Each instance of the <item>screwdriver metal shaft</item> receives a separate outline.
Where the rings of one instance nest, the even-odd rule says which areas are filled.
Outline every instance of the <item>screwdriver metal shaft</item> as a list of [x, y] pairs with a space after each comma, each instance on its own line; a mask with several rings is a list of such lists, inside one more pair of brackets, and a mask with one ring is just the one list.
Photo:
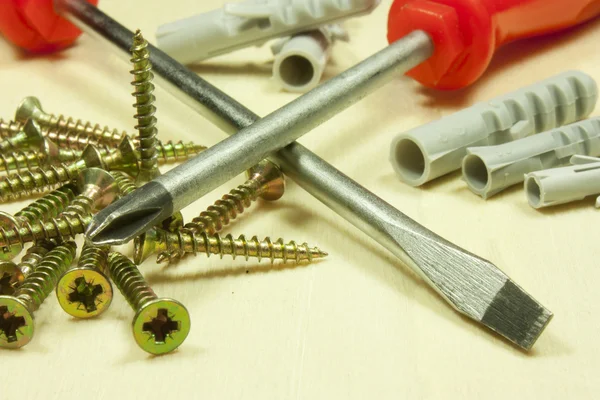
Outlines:
[[[526, 350], [532, 346], [552, 317], [552, 313], [536, 301], [489, 261], [480, 258], [456, 246], [423, 227], [342, 173], [300, 144], [292, 143], [272, 156], [286, 174], [314, 196], [385, 247], [420, 275], [458, 311], [490, 328]], [[155, 73], [164, 79], [166, 86], [176, 96], [230, 134], [254, 123], [259, 117], [239, 103], [190, 71], [156, 48], [150, 46]], [[131, 45], [133, 33], [90, 4], [77, 0], [57, 0], [60, 12], [85, 31], [101, 38], [126, 53]]]
[[227, 181], [256, 164], [272, 153], [282, 148], [307, 132], [326, 121], [393, 79], [413, 68], [432, 54], [433, 45], [429, 36], [421, 31], [416, 31], [384, 48], [363, 61], [243, 129], [237, 133], [162, 175], [156, 177], [135, 192], [118, 200], [99, 213], [88, 231], [88, 236], [97, 244], [121, 244], [130, 240], [154, 226]]

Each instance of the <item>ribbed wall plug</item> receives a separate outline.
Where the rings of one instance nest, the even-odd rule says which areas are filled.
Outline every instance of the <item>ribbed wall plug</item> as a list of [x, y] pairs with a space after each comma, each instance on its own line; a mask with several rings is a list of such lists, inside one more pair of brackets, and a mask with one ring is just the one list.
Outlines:
[[409, 185], [418, 186], [460, 168], [468, 147], [495, 145], [505, 143], [572, 123], [585, 117], [594, 110], [598, 95], [596, 82], [589, 76], [579, 71], [569, 71], [483, 103], [479, 103], [438, 120], [421, 126], [399, 135], [391, 143], [390, 160], [400, 179]]

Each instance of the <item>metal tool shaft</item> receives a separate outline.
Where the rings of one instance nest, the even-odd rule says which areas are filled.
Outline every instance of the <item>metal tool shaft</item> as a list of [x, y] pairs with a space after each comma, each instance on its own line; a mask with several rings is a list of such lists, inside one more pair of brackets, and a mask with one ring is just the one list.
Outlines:
[[[351, 179], [303, 146], [297, 143], [293, 143], [271, 156], [286, 174], [314, 196], [385, 247], [418, 273], [458, 311], [496, 331], [521, 347], [529, 349], [551, 319], [552, 314], [511, 281], [506, 275], [491, 263], [461, 249], [420, 225]], [[166, 86], [179, 98], [206, 117], [229, 134], [252, 124], [260, 118], [243, 106], [184, 67], [156, 48], [151, 47], [151, 58], [156, 73], [168, 82]], [[127, 54], [134, 34], [93, 6], [78, 0], [59, 0], [62, 6], [63, 14], [86, 31], [101, 37]]]

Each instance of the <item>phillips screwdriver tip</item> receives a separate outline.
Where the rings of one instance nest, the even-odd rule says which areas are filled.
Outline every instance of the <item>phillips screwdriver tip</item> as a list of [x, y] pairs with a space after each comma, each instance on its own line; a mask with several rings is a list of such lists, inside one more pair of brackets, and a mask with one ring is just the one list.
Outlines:
[[170, 216], [173, 210], [171, 195], [161, 184], [153, 181], [137, 189], [133, 192], [108, 206], [95, 215], [86, 232], [87, 237], [94, 245], [117, 245], [126, 243]]

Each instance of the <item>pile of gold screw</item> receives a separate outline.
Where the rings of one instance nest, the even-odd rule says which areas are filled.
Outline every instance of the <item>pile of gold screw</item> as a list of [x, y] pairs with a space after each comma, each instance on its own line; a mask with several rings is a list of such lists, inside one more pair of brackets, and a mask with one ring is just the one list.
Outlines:
[[[160, 174], [158, 165], [183, 161], [207, 148], [198, 144], [158, 140], [150, 57], [146, 42], [138, 29], [133, 38], [132, 55], [136, 136], [98, 125], [44, 112], [38, 98], [26, 97], [17, 108], [14, 121], [0, 120], [0, 169], [7, 174], [0, 178], [0, 202], [7, 202], [37, 195], [37, 200], [13, 215], [0, 210], [0, 348], [20, 348], [32, 339], [34, 331], [33, 313], [54, 290], [63, 311], [76, 318], [93, 318], [108, 310], [113, 296], [113, 283], [136, 312], [133, 322], [133, 335], [138, 345], [151, 354], [162, 354], [175, 350], [187, 337], [190, 327], [188, 310], [176, 300], [157, 297], [136, 266], [156, 252], [158, 262], [172, 263], [190, 254], [198, 254], [263, 259], [302, 262], [322, 258], [328, 254], [315, 247], [290, 241], [239, 237], [218, 234], [259, 198], [270, 201], [279, 199], [284, 193], [284, 176], [275, 164], [265, 160], [248, 171], [248, 181], [230, 191], [185, 225], [180, 212], [134, 240], [133, 261], [107, 246], [99, 247], [85, 242], [76, 264], [75, 236], [84, 234], [94, 214], [118, 198], [128, 194]], [[12, 261], [30, 242], [30, 246], [17, 264]]]

